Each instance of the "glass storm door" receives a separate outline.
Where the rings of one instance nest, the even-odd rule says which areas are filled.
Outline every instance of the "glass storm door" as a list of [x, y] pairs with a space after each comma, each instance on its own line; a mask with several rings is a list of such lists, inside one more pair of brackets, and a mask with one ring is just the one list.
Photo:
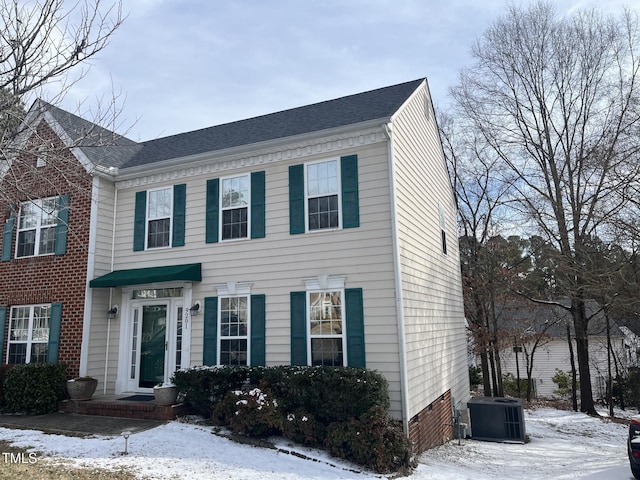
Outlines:
[[151, 388], [165, 380], [165, 356], [167, 348], [167, 323], [168, 305], [142, 305], [142, 314], [140, 336], [140, 360], [139, 379], [138, 386], [142, 388]]
[[131, 311], [130, 322], [128, 329], [129, 335], [126, 341], [128, 345], [128, 358], [127, 377], [124, 390], [128, 392], [141, 391], [152, 388], [157, 384], [170, 381], [172, 374], [184, 364], [188, 365], [188, 358], [184, 355], [183, 318], [184, 311], [182, 298], [162, 300], [145, 300], [133, 303]]

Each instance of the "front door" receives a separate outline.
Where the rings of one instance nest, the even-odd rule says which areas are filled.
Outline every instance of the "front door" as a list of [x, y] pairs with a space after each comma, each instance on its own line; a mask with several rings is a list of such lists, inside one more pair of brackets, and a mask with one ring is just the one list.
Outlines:
[[167, 321], [168, 305], [164, 304], [160, 305], [143, 305], [141, 310], [142, 312], [140, 342], [140, 354], [139, 361], [140, 365], [138, 387], [143, 388], [151, 388], [165, 380], [165, 375], [167, 344]]
[[183, 341], [183, 308], [181, 299], [159, 299], [133, 302], [131, 312], [131, 321], [129, 329], [129, 353], [126, 391], [144, 391], [153, 387], [158, 384], [169, 381], [173, 372], [182, 365]]

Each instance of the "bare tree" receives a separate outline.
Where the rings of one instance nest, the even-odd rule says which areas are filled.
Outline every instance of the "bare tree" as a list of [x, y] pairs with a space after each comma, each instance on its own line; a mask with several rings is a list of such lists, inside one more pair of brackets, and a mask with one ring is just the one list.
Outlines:
[[474, 65], [462, 72], [452, 94], [460, 113], [478, 129], [499, 158], [517, 178], [513, 200], [534, 229], [556, 245], [560, 253], [558, 271], [562, 272], [571, 299], [570, 310], [575, 330], [582, 411], [595, 414], [590, 374], [585, 300], [599, 287], [585, 272], [585, 242], [593, 236], [606, 235], [615, 219], [621, 219], [631, 204], [631, 190], [640, 178], [639, 166], [640, 88], [639, 22], [637, 14], [627, 10], [618, 18], [604, 17], [595, 10], [583, 11], [560, 19], [550, 3], [539, 2], [526, 9], [512, 5], [506, 14], [495, 22], [473, 46]]
[[[3, 184], [0, 190], [0, 203], [13, 206], [38, 194], [32, 185], [47, 185], [53, 189], [62, 179], [68, 188], [86, 189], [86, 184], [82, 177], [87, 171], [68, 169], [70, 149], [81, 145], [85, 147], [112, 145], [122, 138], [111, 133], [119, 113], [115, 95], [108, 99], [97, 100], [91, 109], [92, 119], [88, 121], [61, 111], [56, 106], [72, 86], [84, 76], [88, 67], [87, 60], [95, 56], [107, 46], [111, 37], [123, 22], [120, 1], [84, 0], [69, 3], [62, 0], [40, 0], [29, 2], [18, 0], [0, 0], [0, 174]], [[39, 120], [46, 114], [57, 115], [56, 120], [67, 128], [65, 142], [56, 141]], [[52, 179], [50, 170], [37, 169], [37, 164], [45, 160], [50, 167], [60, 166]], [[32, 104], [27, 116], [25, 107]], [[104, 130], [99, 125], [111, 127]]]

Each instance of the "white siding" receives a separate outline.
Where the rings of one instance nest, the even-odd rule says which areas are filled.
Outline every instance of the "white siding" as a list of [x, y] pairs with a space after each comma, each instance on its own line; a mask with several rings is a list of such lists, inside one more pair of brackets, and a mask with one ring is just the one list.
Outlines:
[[[456, 225], [456, 211], [429, 96], [425, 84], [393, 118], [393, 136], [398, 226], [398, 234], [406, 342], [407, 372], [409, 391], [409, 419], [450, 389], [455, 403], [465, 407], [469, 394], [469, 388], [462, 292]], [[447, 255], [442, 252], [439, 207], [444, 207], [447, 243]]]
[[[258, 165], [243, 161], [231, 162], [212, 159], [210, 167], [212, 173], [154, 176], [137, 186], [122, 186], [118, 192], [115, 270], [202, 262], [203, 282], [194, 285], [193, 298], [198, 299], [217, 295], [213, 285], [231, 281], [252, 283], [252, 294], [266, 294], [266, 361], [269, 365], [290, 364], [290, 292], [305, 290], [304, 279], [321, 275], [346, 275], [345, 288], [363, 288], [367, 367], [383, 373], [389, 380], [393, 414], [400, 415], [400, 383], [390, 216], [387, 147], [382, 131], [377, 131], [374, 140], [360, 146], [303, 155], [290, 160], [279, 160]], [[360, 213], [360, 227], [348, 229], [293, 235], [289, 234], [288, 166], [326, 158], [334, 158], [351, 154], [358, 154]], [[266, 171], [266, 238], [222, 242], [214, 244], [205, 244], [205, 213], [206, 183], [209, 179], [261, 170]], [[186, 183], [186, 229], [185, 246], [140, 252], [132, 251], [135, 196], [137, 191]], [[203, 353], [203, 329], [202, 316], [196, 316], [192, 322], [191, 365], [201, 364]], [[98, 364], [100, 352], [96, 351], [94, 362]], [[227, 167], [222, 171], [215, 171], [223, 165]], [[113, 359], [116, 345], [112, 343]]]
[[[98, 393], [103, 393], [105, 380], [105, 360], [109, 365], [107, 376], [107, 388], [113, 391], [117, 367], [117, 346], [119, 331], [119, 323], [116, 319], [109, 324], [106, 313], [109, 308], [109, 289], [89, 289], [92, 296], [91, 310], [89, 320], [91, 325], [88, 343], [88, 353], [87, 374], [99, 379]], [[94, 271], [90, 279], [110, 272], [111, 264], [114, 209], [114, 197], [115, 187], [112, 181], [104, 178], [98, 178], [98, 195], [96, 203], [97, 219], [91, 219], [97, 222], [97, 226], [94, 259]], [[107, 343], [109, 343], [109, 356], [106, 355]], [[120, 304], [119, 298], [113, 302]]]
[[[547, 398], [558, 397], [554, 392], [558, 387], [552, 379], [556, 373], [556, 369], [561, 370], [568, 374], [571, 370], [570, 355], [566, 339], [554, 339], [538, 347], [534, 353], [533, 362], [532, 377], [535, 381], [536, 393], [538, 397]], [[595, 399], [602, 398], [603, 393], [598, 387], [608, 376], [608, 367], [606, 337], [589, 337], [589, 359], [592, 388]], [[518, 369], [516, 365], [515, 353], [511, 350], [502, 350], [501, 355], [501, 362], [503, 374], [510, 373], [517, 377]], [[613, 350], [616, 358], [626, 360], [626, 354], [623, 339], [618, 337], [612, 337]], [[527, 361], [525, 353], [521, 351], [518, 355], [520, 378], [527, 379]], [[574, 356], [577, 368], [576, 348], [574, 340], [573, 345]], [[612, 375], [616, 376], [615, 367], [612, 359]], [[529, 353], [533, 346], [529, 345], [525, 348]], [[626, 370], [626, 365], [621, 365], [622, 370]]]

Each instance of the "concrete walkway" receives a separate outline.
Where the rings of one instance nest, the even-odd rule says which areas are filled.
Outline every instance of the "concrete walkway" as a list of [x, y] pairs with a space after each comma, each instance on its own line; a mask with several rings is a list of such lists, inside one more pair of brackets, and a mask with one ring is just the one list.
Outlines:
[[124, 431], [137, 432], [153, 428], [166, 423], [162, 421], [122, 418], [116, 417], [72, 414], [58, 412], [42, 415], [24, 415], [4, 414], [0, 415], [0, 427], [34, 430], [38, 430], [47, 433], [52, 433], [70, 436], [92, 436], [96, 435], [113, 436], [119, 436]]

